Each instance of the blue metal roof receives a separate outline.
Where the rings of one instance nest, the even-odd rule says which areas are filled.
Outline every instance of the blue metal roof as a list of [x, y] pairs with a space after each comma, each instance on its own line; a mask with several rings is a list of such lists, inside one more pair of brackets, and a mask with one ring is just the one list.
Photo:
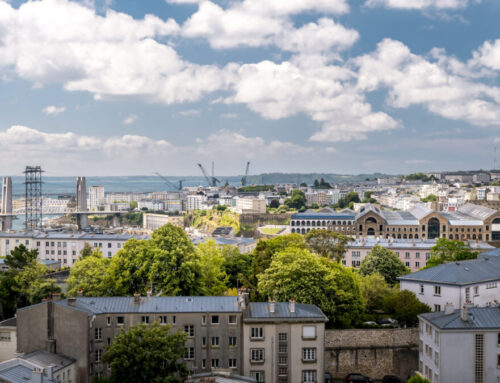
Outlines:
[[[16, 383], [27, 383], [32, 382], [32, 369], [22, 365], [17, 365], [12, 367], [11, 367], [4, 370], [0, 371], [0, 379], [7, 382]], [[56, 380], [50, 379], [50, 380], [44, 375], [42, 375], [42, 383], [56, 383]]]
[[310, 319], [328, 321], [328, 319], [322, 311], [317, 306], [310, 304], [295, 304], [295, 312], [290, 312], [290, 303], [280, 302], [274, 303], [275, 307], [274, 313], [270, 313], [270, 303], [264, 302], [253, 302], [249, 304], [249, 309], [247, 318], [252, 319], [265, 319], [269, 320], [278, 319]]
[[446, 315], [444, 311], [421, 314], [420, 317], [428, 321], [440, 329], [447, 329], [451, 330], [456, 329], [489, 329], [500, 330], [500, 307], [475, 307], [468, 309], [468, 321], [463, 321], [461, 318], [461, 310], [455, 310], [452, 314]]
[[496, 249], [491, 250], [487, 252], [480, 254], [481, 257], [496, 256], [500, 257], [500, 248], [496, 248]]
[[479, 259], [447, 263], [399, 277], [398, 279], [402, 281], [427, 282], [454, 285], [466, 285], [488, 281], [500, 280], [500, 257], [480, 257]]
[[134, 301], [135, 297], [77, 297], [75, 306], [70, 306], [67, 299], [54, 302], [57, 304], [70, 308], [86, 312], [90, 314], [117, 313], [187, 313], [217, 312], [224, 313], [239, 312], [237, 297], [231, 296], [199, 297], [200, 296], [185, 297], [141, 297], [138, 303]]

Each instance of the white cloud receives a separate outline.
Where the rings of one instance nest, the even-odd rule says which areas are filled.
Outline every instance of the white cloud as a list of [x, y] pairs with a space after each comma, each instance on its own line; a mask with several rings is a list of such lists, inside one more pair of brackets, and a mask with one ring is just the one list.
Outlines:
[[224, 113], [220, 115], [221, 118], [230, 119], [235, 119], [239, 117], [238, 114], [234, 113]]
[[55, 115], [60, 114], [66, 111], [66, 107], [64, 106], [59, 107], [55, 106], [51, 105], [53, 106], [48, 106], [42, 110], [43, 113], [48, 116], [51, 115]]
[[189, 109], [187, 110], [183, 110], [178, 113], [183, 116], [189, 116], [198, 115], [202, 112], [200, 110], [194, 109]]
[[125, 118], [123, 121], [124, 124], [129, 125], [134, 123], [138, 120], [138, 116], [134, 114]]
[[470, 0], [367, 0], [365, 5], [372, 7], [379, 6], [383, 6], [388, 8], [403, 9], [411, 9], [422, 10], [430, 8], [439, 9], [455, 9], [462, 8], [467, 6]]
[[482, 66], [495, 70], [500, 71], [500, 39], [498, 39], [493, 42], [487, 41], [473, 54], [473, 58], [469, 64], [475, 67]]
[[389, 39], [385, 39], [379, 44], [375, 52], [356, 58], [353, 62], [359, 67], [358, 78], [358, 87], [360, 91], [367, 92], [385, 88], [389, 90], [387, 102], [394, 108], [407, 108], [412, 105], [421, 105], [434, 114], [453, 120], [464, 120], [474, 125], [483, 126], [500, 126], [500, 88], [480, 83], [466, 65], [453, 58], [447, 57], [441, 50], [433, 50], [428, 58], [413, 54], [403, 43]]

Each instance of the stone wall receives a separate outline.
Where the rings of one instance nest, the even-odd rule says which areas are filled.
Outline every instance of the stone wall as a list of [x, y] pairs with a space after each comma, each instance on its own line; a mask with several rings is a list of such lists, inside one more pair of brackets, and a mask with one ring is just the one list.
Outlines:
[[409, 329], [367, 329], [345, 330], [327, 330], [325, 338], [325, 370], [331, 374], [334, 380], [344, 379], [349, 373], [358, 372], [380, 381], [384, 375], [395, 375], [404, 379], [412, 375], [414, 371], [418, 369], [418, 327]]

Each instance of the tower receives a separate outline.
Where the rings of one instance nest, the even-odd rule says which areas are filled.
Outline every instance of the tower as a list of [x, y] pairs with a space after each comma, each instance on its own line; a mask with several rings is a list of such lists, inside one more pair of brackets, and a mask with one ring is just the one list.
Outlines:
[[87, 197], [86, 182], [86, 178], [84, 177], [77, 177], [76, 186], [76, 207], [78, 212], [82, 212], [87, 211]]
[[1, 222], [1, 230], [3, 231], [12, 230], [12, 218], [13, 220], [12, 213], [12, 182], [11, 177], [3, 177], [2, 186], [2, 197], [0, 209], [1, 213], [3, 215]]
[[24, 172], [25, 176], [25, 206], [26, 210], [25, 217], [25, 226], [27, 230], [32, 230], [41, 229], [42, 225], [42, 170], [40, 166], [27, 166]]

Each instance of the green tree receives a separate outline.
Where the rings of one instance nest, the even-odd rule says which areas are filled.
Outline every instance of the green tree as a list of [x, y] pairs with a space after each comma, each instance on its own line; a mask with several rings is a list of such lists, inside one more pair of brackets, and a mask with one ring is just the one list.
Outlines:
[[338, 201], [338, 207], [342, 209], [348, 207], [346, 208], [350, 208], [352, 207], [354, 203], [359, 203], [360, 199], [358, 193], [354, 192], [350, 192], [343, 198]]
[[80, 255], [79, 259], [83, 259], [91, 255], [93, 251], [93, 249], [91, 245], [89, 243], [85, 242], [83, 247], [81, 251], [80, 250]]
[[33, 260], [15, 275], [14, 280], [15, 284], [12, 288], [19, 293], [24, 304], [22, 305], [40, 303], [43, 298], [51, 296], [52, 293], [61, 293], [61, 288], [56, 283], [55, 279], [44, 278], [48, 271], [47, 267], [36, 260]]
[[388, 285], [383, 276], [377, 273], [376, 273], [360, 277], [359, 284], [360, 282], [360, 291], [365, 303], [366, 309], [369, 312], [373, 312], [376, 310], [383, 310], [384, 304], [384, 299], [392, 293], [391, 287]]
[[279, 301], [286, 301], [293, 298], [299, 303], [310, 304], [315, 304], [328, 316], [331, 325], [335, 327], [352, 327], [359, 319], [363, 311], [363, 306], [358, 284], [351, 270], [328, 260], [307, 250], [294, 247], [289, 247], [274, 256], [270, 266], [266, 271], [258, 276], [258, 289], [261, 295], [274, 298]]
[[431, 257], [427, 260], [425, 269], [445, 263], [466, 260], [477, 258], [478, 252], [474, 251], [470, 248], [470, 244], [455, 240], [451, 240], [444, 238], [438, 238], [435, 245], [431, 248]]
[[5, 265], [9, 267], [10, 270], [15, 271], [23, 270], [22, 269], [38, 259], [38, 249], [29, 250], [22, 244], [13, 249], [5, 258]]
[[306, 207], [306, 200], [304, 192], [300, 190], [293, 190], [291, 196], [285, 200], [284, 204], [288, 206], [290, 208], [299, 210]]
[[70, 271], [70, 275], [68, 279], [68, 287], [67, 285], [68, 294], [75, 297], [80, 289], [84, 296], [105, 296], [109, 294], [109, 288], [105, 284], [106, 273], [107, 273], [110, 260], [103, 257], [101, 252], [99, 250], [95, 250], [88, 256], [80, 260], [74, 264]]
[[416, 374], [411, 377], [410, 378], [407, 382], [408, 383], [431, 383], [430, 380], [429, 380], [425, 378], [420, 375]]
[[352, 238], [342, 234], [328, 230], [322, 229], [313, 229], [304, 236], [306, 242], [309, 248], [314, 252], [326, 258], [340, 262], [345, 255], [347, 243], [353, 240]]
[[271, 208], [279, 208], [280, 204], [278, 199], [272, 199], [269, 206]]
[[138, 203], [137, 201], [133, 201], [131, 202], [130, 203], [130, 210], [134, 210], [138, 208]]
[[360, 274], [364, 276], [376, 273], [382, 275], [388, 284], [393, 285], [397, 282], [397, 277], [401, 276], [410, 272], [410, 271], [394, 252], [381, 246], [375, 245], [370, 252], [361, 263], [359, 270]]
[[196, 249], [198, 256], [201, 275], [201, 287], [203, 295], [214, 296], [222, 295], [228, 288], [228, 276], [225, 271], [224, 266], [225, 259], [220, 249], [214, 240], [210, 240], [205, 243], [199, 243]]
[[316, 179], [315, 178], [313, 185], [314, 188], [319, 188], [320, 184], [318, 180]]
[[253, 257], [249, 254], [241, 253], [237, 247], [231, 246], [223, 246], [222, 253], [224, 260], [223, 268], [228, 276], [228, 283], [230, 288], [249, 287], [245, 282], [248, 280], [247, 276], [250, 276]]
[[437, 196], [433, 194], [431, 194], [424, 198], [421, 198], [421, 201], [425, 203], [426, 202], [432, 202], [437, 201]]
[[170, 335], [171, 325], [160, 325], [156, 322], [149, 326], [142, 323], [132, 327], [127, 331], [123, 331], [115, 337], [112, 343], [106, 350], [103, 356], [103, 361], [111, 366], [111, 382], [129, 383], [141, 382], [164, 383], [180, 383], [188, 376], [188, 371], [184, 363], [178, 361], [184, 357], [187, 334], [179, 331]]
[[396, 290], [391, 294], [387, 295], [384, 299], [384, 311], [392, 316], [399, 321], [400, 325], [415, 326], [418, 322], [418, 315], [422, 313], [430, 312], [431, 308], [427, 305], [419, 301], [414, 292], [406, 290], [401, 291]]

